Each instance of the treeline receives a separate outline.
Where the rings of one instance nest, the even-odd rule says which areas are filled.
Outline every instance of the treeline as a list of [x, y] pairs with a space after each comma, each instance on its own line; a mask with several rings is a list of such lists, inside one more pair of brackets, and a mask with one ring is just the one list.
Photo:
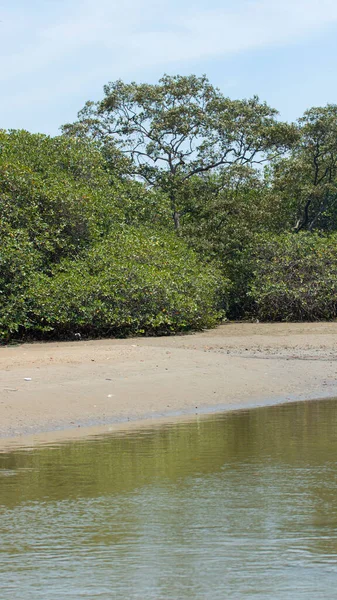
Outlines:
[[279, 121], [276, 111], [255, 97], [243, 101], [226, 98], [203, 77], [164, 76], [157, 85], [114, 82], [104, 87], [104, 98], [97, 103], [87, 102], [75, 123], [64, 125], [60, 136], [53, 138], [24, 131], [0, 131], [0, 338], [5, 341], [15, 337], [70, 337], [77, 333], [95, 335], [167, 334], [213, 326], [223, 318], [258, 318], [262, 320], [308, 320], [336, 318], [337, 306], [337, 105], [310, 109], [294, 125]]

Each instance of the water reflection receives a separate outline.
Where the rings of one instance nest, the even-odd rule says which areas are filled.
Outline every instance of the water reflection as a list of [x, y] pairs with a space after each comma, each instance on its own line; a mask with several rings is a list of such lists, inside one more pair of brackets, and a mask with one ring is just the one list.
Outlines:
[[336, 401], [320, 401], [257, 409], [124, 435], [114, 435], [52, 447], [42, 447], [30, 452], [23, 450], [0, 455], [0, 579], [1, 599], [50, 600], [85, 598], [107, 600], [112, 598], [158, 600], [246, 598], [284, 600], [334, 597], [337, 569], [337, 405]]

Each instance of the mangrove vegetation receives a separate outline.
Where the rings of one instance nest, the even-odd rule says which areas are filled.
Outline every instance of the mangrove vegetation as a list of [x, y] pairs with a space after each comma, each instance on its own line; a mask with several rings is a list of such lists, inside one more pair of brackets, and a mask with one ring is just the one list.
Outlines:
[[15, 338], [68, 338], [78, 334], [89, 336], [112, 336], [170, 334], [214, 326], [225, 318], [291, 321], [337, 318], [337, 104], [309, 109], [295, 124], [280, 121], [277, 111], [255, 97], [247, 100], [228, 99], [203, 76], [165, 76], [155, 85], [114, 81], [105, 86], [102, 101], [86, 103], [76, 121], [62, 126], [60, 136], [52, 137], [20, 130], [0, 131], [0, 339], [5, 342]]

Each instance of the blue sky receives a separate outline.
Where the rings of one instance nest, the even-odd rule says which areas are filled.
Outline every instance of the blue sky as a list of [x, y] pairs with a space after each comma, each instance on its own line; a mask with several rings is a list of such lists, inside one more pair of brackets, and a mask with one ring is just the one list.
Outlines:
[[219, 87], [225, 95], [235, 98], [249, 97], [255, 94], [279, 110], [282, 119], [294, 120], [311, 106], [337, 102], [337, 0], [171, 0], [167, 3], [148, 0], [0, 0], [0, 128], [23, 128], [55, 135], [61, 124], [73, 121], [86, 100], [101, 98], [104, 83], [115, 80], [156, 82], [163, 73], [174, 74], [206, 73], [212, 83]]

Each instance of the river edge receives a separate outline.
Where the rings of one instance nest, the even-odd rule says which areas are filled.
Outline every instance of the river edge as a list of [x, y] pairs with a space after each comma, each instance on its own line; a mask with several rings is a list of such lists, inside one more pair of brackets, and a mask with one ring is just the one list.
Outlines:
[[191, 423], [229, 413], [244, 411], [258, 410], [263, 408], [284, 405], [320, 401], [337, 401], [337, 395], [329, 396], [323, 393], [320, 397], [316, 395], [304, 398], [295, 396], [286, 398], [279, 397], [261, 402], [250, 402], [237, 405], [232, 404], [209, 407], [200, 407], [199, 412], [187, 411], [178, 414], [161, 416], [145, 415], [141, 418], [137, 417], [122, 421], [112, 421], [103, 425], [84, 422], [76, 428], [64, 429], [55, 428], [30, 434], [21, 433], [13, 437], [0, 437], [0, 454], [15, 451], [29, 451], [41, 446], [52, 446], [90, 439], [99, 438], [106, 435], [125, 436], [133, 433], [150, 431], [154, 429], [173, 426], [186, 423]]
[[175, 337], [29, 344], [0, 348], [0, 450], [22, 447], [29, 447], [42, 443], [54, 443], [112, 432], [121, 433], [136, 429], [162, 425], [226, 411], [239, 410], [289, 402], [337, 397], [337, 323], [291, 324], [268, 324], [230, 323], [211, 331]]

